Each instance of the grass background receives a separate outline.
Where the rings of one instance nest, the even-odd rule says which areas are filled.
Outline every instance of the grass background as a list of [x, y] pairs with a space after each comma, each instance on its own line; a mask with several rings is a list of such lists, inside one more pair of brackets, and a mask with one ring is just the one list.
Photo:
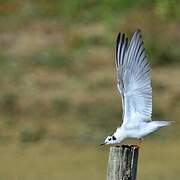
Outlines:
[[[54, 1], [46, 0], [30, 1], [12, 0], [2, 0], [0, 4], [0, 124], [0, 179], [42, 180], [50, 179], [54, 180], [59, 179], [106, 179], [106, 166], [109, 147], [101, 149], [98, 145], [107, 135], [112, 133], [121, 120], [121, 101], [116, 88], [116, 77], [114, 65], [114, 51], [116, 35], [119, 31], [126, 32], [129, 36], [138, 28], [142, 29], [142, 33], [147, 53], [152, 69], [153, 103], [153, 117], [163, 119], [176, 120], [176, 125], [166, 128], [146, 138], [140, 152], [138, 172], [138, 179], [154, 180], [163, 179], [178, 179], [177, 175], [179, 170], [180, 130], [179, 118], [180, 114], [180, 50], [180, 24], [180, 3], [176, 0], [140, 0], [136, 1], [128, 0], [104, 0], [100, 1], [92, 0], [78, 0], [74, 1], [66, 0]], [[136, 143], [136, 141], [127, 141], [124, 143]]]

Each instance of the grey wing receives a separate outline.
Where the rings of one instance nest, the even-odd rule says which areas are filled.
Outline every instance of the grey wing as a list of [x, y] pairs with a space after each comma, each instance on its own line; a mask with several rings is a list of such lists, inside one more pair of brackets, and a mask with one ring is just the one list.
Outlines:
[[151, 120], [152, 108], [152, 89], [151, 84], [150, 69], [145, 52], [145, 51], [141, 37], [140, 31], [138, 29], [134, 34], [129, 44], [128, 45], [128, 40], [125, 36], [125, 34], [119, 34], [117, 39], [116, 54], [116, 58], [117, 80], [117, 87], [121, 94], [122, 99], [123, 113], [123, 119], [124, 123], [131, 121], [136, 121], [138, 120], [147, 121]]

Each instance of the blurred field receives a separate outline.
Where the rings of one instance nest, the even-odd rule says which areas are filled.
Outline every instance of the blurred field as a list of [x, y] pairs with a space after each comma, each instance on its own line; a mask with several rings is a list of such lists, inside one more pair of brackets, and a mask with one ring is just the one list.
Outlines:
[[130, 35], [138, 28], [142, 28], [142, 34], [150, 63], [152, 67], [153, 105], [153, 117], [163, 119], [176, 120], [175, 125], [165, 129], [147, 138], [140, 152], [138, 179], [154, 180], [163, 179], [177, 179], [178, 169], [180, 165], [180, 157], [178, 153], [180, 149], [180, 124], [179, 120], [180, 114], [180, 33], [179, 29], [180, 15], [180, 3], [175, 0], [153, 0], [149, 1], [141, 0], [136, 1], [128, 0], [97, 1], [93, 0], [81, 1], [83, 0], [72, 1], [68, 0], [54, 1], [45, 0], [33, 1], [8, 0], [1, 2], [0, 7], [0, 129], [0, 179], [21, 179], [25, 180], [44, 179], [106, 179], [106, 165], [109, 148], [101, 149], [98, 145], [107, 135], [112, 133], [121, 120], [121, 101], [116, 88], [116, 79], [114, 64], [114, 51], [116, 35], [120, 30]]
[[[103, 148], [102, 149], [94, 145], [79, 145], [75, 144], [71, 145], [66, 145], [59, 143], [44, 142], [36, 145], [32, 146], [19, 147], [19, 145], [11, 145], [1, 146], [0, 151], [1, 164], [0, 167], [0, 175], [1, 179], [5, 179], [9, 180], [13, 179], [17, 180], [22, 179], [32, 180], [30, 179], [37, 180], [42, 179], [46, 180], [53, 179], [51, 180], [62, 179], [82, 179], [86, 178], [87, 180], [96, 179], [106, 179], [106, 167], [109, 147]], [[140, 154], [138, 170], [138, 179], [146, 179], [150, 180], [159, 179], [178, 179], [177, 176], [179, 170], [177, 154], [180, 150], [180, 144], [172, 142], [173, 143], [161, 143], [146, 141], [140, 150]]]

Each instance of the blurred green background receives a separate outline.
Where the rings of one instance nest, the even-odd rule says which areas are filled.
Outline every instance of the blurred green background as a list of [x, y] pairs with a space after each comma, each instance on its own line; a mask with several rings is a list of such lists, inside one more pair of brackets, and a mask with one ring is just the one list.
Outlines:
[[[106, 178], [106, 169], [109, 147], [102, 148], [97, 145], [106, 137], [113, 132], [121, 120], [121, 100], [116, 88], [116, 77], [114, 65], [114, 51], [117, 32], [125, 32], [130, 36], [136, 29], [141, 28], [147, 53], [152, 69], [153, 103], [153, 117], [175, 120], [176, 124], [171, 127], [162, 130], [146, 138], [140, 150], [138, 170], [138, 179], [155, 180], [179, 179], [180, 155], [180, 119], [180, 79], [180, 4], [178, 0], [104, 0], [100, 1], [94, 0], [52, 0], [5, 0], [0, 0], [0, 7], [0, 162], [0, 179], [11, 180], [55, 180], [60, 179], [67, 180], [71, 179], [102, 180]], [[123, 142], [126, 143], [136, 143], [136, 140]]]

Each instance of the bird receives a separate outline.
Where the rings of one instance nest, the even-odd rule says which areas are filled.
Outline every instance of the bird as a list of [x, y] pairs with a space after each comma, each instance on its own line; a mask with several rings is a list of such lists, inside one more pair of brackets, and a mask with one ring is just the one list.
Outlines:
[[134, 32], [134, 34], [129, 42], [125, 33], [118, 33], [116, 44], [115, 57], [115, 62], [117, 74], [117, 87], [122, 99], [122, 106], [123, 110], [122, 115], [123, 122], [122, 122], [121, 126], [117, 127], [116, 131], [111, 135], [107, 137], [101, 145], [109, 145], [120, 144], [124, 139], [131, 138], [138, 139], [138, 147], [139, 147], [144, 137], [152, 133], [162, 127], [168, 126], [174, 121], [156, 120], [152, 120], [152, 91], [151, 80], [150, 65], [147, 58], [141, 34], [141, 30], [139, 29]]

